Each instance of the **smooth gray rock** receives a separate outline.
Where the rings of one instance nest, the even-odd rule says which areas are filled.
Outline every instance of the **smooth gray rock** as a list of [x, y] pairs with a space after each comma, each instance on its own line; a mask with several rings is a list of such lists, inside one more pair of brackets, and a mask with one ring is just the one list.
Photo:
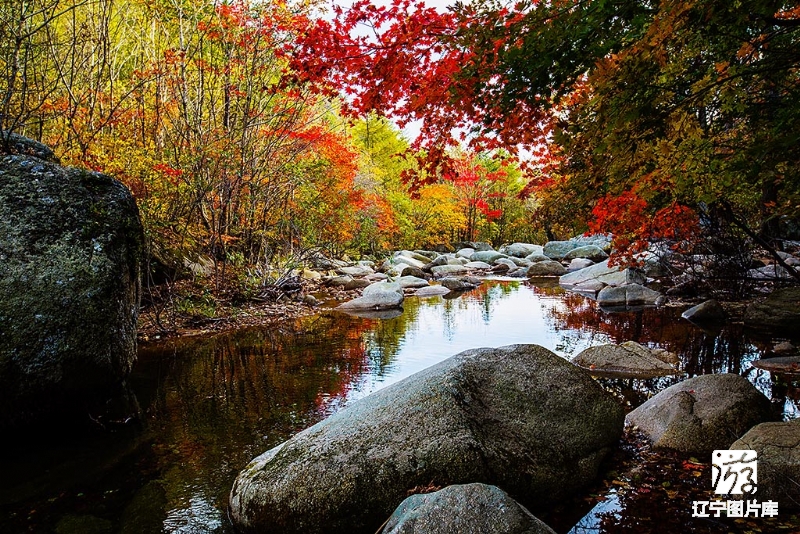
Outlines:
[[570, 361], [575, 364], [589, 371], [592, 375], [610, 378], [628, 378], [647, 379], [656, 377], [683, 374], [679, 370], [665, 362], [653, 353], [650, 349], [632, 341], [628, 341], [619, 345], [612, 344], [592, 347], [585, 349]]
[[596, 294], [606, 286], [605, 284], [597, 280], [589, 280], [573, 286], [572, 286], [571, 290], [580, 293], [588, 295], [596, 299]]
[[572, 241], [552, 241], [545, 244], [543, 248], [543, 254], [551, 259], [558, 260], [562, 259], [571, 251], [583, 245]]
[[367, 266], [357, 266], [349, 266], [337, 268], [336, 272], [341, 275], [349, 275], [355, 277], [364, 277], [369, 275], [374, 274], [374, 270]]
[[470, 261], [480, 261], [492, 264], [494, 262], [498, 259], [507, 257], [507, 256], [496, 251], [490, 250], [486, 251], [477, 251], [470, 257]]
[[353, 279], [346, 283], [343, 287], [346, 290], [362, 289], [367, 287], [373, 283], [375, 283], [365, 278], [361, 278], [357, 279]]
[[800, 450], [800, 419], [787, 422], [768, 422], [757, 425], [730, 446], [730, 450], [753, 450], [757, 452], [758, 469], [757, 473], [758, 477], [756, 496], [760, 502], [771, 500], [778, 502], [780, 511], [800, 509]]
[[423, 267], [423, 271], [431, 272], [432, 267], [443, 265], [446, 265], [448, 262], [448, 256], [444, 255], [439, 255], [430, 262]]
[[479, 261], [471, 261], [464, 265], [467, 269], [487, 270], [491, 269], [492, 266], [487, 263]]
[[647, 305], [654, 305], [662, 295], [658, 292], [637, 284], [628, 284], [616, 287], [608, 286], [599, 291], [596, 298], [599, 305], [604, 306], [624, 306]]
[[750, 328], [777, 333], [790, 333], [795, 334], [800, 323], [800, 287], [777, 289], [764, 300], [751, 304], [747, 309], [744, 316], [744, 325]]
[[421, 268], [425, 265], [431, 261], [431, 259], [423, 255], [410, 251], [406, 250], [402, 250], [395, 253], [392, 257], [397, 261], [401, 261], [409, 264], [414, 267]]
[[502, 257], [494, 261], [494, 265], [505, 265], [509, 267], [509, 269], [515, 269], [519, 266], [509, 258]]
[[431, 268], [432, 273], [437, 276], [444, 276], [456, 274], [465, 274], [469, 270], [462, 265], [443, 265]]
[[405, 289], [408, 288], [419, 288], [426, 287], [430, 284], [426, 279], [418, 277], [412, 276], [403, 276], [395, 280], [396, 283], [400, 284], [401, 288]]
[[495, 486], [478, 483], [460, 485], [452, 485], [432, 493], [413, 495], [404, 500], [391, 516], [381, 534], [555, 534], [555, 532], [507, 494]]
[[470, 262], [467, 258], [460, 257], [456, 257], [452, 258], [448, 258], [447, 265], [450, 265], [463, 266]]
[[328, 286], [335, 287], [345, 286], [350, 283], [354, 280], [352, 276], [348, 275], [342, 275], [338, 276], [332, 277], [327, 277], [323, 278], [323, 283]]
[[615, 447], [622, 431], [623, 413], [621, 407], [587, 373], [539, 345], [520, 345], [465, 351], [356, 402], [260, 456], [241, 471], [230, 493], [230, 515], [236, 527], [244, 532], [373, 533], [415, 486], [462, 484], [476, 481], [499, 486], [540, 506], [556, 502], [594, 479], [601, 461]]
[[396, 308], [402, 306], [404, 297], [402, 287], [397, 283], [385, 281], [374, 283], [365, 288], [361, 297], [342, 304], [335, 309], [343, 310], [382, 310]]
[[541, 253], [535, 253], [525, 257], [526, 260], [532, 263], [534, 263], [544, 261], [551, 261], [551, 258], [548, 257]]
[[567, 274], [561, 277], [559, 281], [560, 285], [568, 288], [592, 280], [598, 281], [610, 286], [617, 286], [632, 283], [642, 284], [646, 283], [646, 278], [643, 273], [633, 269], [623, 269], [619, 266], [615, 266], [609, 267], [608, 260], [606, 260], [581, 270]]
[[136, 358], [136, 336], [140, 294], [140, 277], [144, 235], [136, 204], [128, 188], [104, 174], [57, 165], [48, 147], [16, 135], [11, 141], [23, 154], [0, 155], [0, 427], [31, 424], [61, 414], [86, 416], [86, 403], [108, 398], [128, 375]]
[[513, 244], [501, 247], [499, 251], [500, 252], [509, 256], [520, 258], [524, 258], [532, 254], [543, 254], [543, 246], [525, 243], [513, 243]]
[[637, 426], [653, 443], [654, 447], [669, 448], [688, 453], [709, 454], [716, 449], [726, 449], [739, 437], [756, 424], [770, 420], [770, 401], [746, 379], [736, 374], [712, 374], [694, 377], [667, 388], [628, 414], [626, 421]]
[[572, 272], [577, 271], [591, 266], [595, 263], [592, 260], [584, 258], [576, 258], [571, 260], [569, 265], [567, 268], [567, 272]]
[[493, 247], [490, 243], [486, 242], [473, 242], [472, 244], [472, 248], [473, 248], [477, 251], [494, 251]]
[[513, 278], [520, 278], [518, 279], [528, 278], [528, 268], [522, 267], [513, 269], [509, 269], [504, 275]]
[[711, 299], [688, 309], [681, 314], [681, 317], [694, 323], [701, 324], [721, 324], [726, 322], [727, 318], [727, 314], [718, 301]]
[[587, 245], [575, 248], [569, 251], [564, 255], [563, 259], [567, 260], [580, 259], [588, 259], [594, 262], [599, 262], [608, 259], [608, 254], [601, 248], [595, 245]]
[[431, 286], [424, 287], [417, 290], [413, 295], [420, 297], [426, 297], [441, 296], [450, 293], [450, 290], [445, 287], [441, 285], [429, 285]]
[[461, 248], [463, 249], [459, 249], [456, 253], [456, 257], [461, 257], [469, 259], [476, 251], [474, 248]]
[[559, 262], [550, 260], [548, 261], [535, 262], [528, 268], [527, 273], [528, 277], [559, 277], [567, 272], [565, 268]]
[[[506, 260], [512, 263], [517, 267], [529, 267], [533, 262], [530, 261], [524, 258], [521, 258], [510, 256]], [[496, 263], [502, 261], [502, 259], [494, 261]]]
[[476, 284], [471, 281], [464, 278], [451, 277], [443, 278], [439, 281], [441, 285], [448, 289], [452, 291], [465, 291], [475, 289], [480, 284]]

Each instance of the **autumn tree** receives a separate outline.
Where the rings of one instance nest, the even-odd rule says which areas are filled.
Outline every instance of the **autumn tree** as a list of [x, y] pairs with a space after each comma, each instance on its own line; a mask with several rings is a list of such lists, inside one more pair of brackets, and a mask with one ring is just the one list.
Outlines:
[[570, 197], [575, 217], [592, 218], [625, 236], [617, 244], [634, 250], [649, 238], [685, 239], [697, 228], [698, 216], [720, 216], [767, 247], [782, 216], [796, 218], [800, 188], [796, 155], [797, 127], [800, 12], [794, 4], [776, 1], [749, 4], [701, 0], [663, 0], [656, 2], [555, 1], [510, 3], [487, 0], [455, 5], [444, 14], [406, 0], [396, 0], [388, 8], [357, 1], [350, 10], [338, 10], [333, 22], [311, 20], [293, 55], [293, 65], [305, 78], [328, 90], [339, 89], [351, 92], [351, 104], [356, 111], [375, 110], [407, 120], [423, 119], [422, 140], [435, 163], [447, 165], [444, 146], [464, 141], [477, 149], [503, 147], [516, 154], [521, 147], [532, 156], [529, 167], [538, 173], [529, 193], [543, 186], [566, 194], [545, 194], [552, 201]]

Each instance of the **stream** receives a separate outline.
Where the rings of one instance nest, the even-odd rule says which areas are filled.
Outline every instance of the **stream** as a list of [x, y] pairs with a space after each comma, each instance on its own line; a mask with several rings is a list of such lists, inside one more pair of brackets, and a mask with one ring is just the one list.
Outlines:
[[[466, 349], [524, 343], [540, 344], [568, 359], [588, 346], [631, 340], [677, 353], [687, 375], [728, 372], [744, 375], [779, 406], [787, 420], [800, 415], [797, 395], [776, 388], [769, 373], [752, 368], [750, 363], [766, 354], [777, 340], [752, 337], [735, 324], [716, 332], [706, 332], [679, 318], [682, 308], [642, 309], [611, 313], [598, 309], [595, 302], [547, 283], [497, 279], [455, 299], [408, 297], [401, 316], [387, 319], [358, 318], [324, 308], [319, 314], [283, 324], [206, 337], [187, 338], [142, 346], [130, 383], [143, 415], [139, 424], [120, 425], [114, 429], [73, 436], [63, 432], [45, 432], [33, 443], [17, 443], [12, 436], [5, 436], [0, 464], [0, 532], [113, 533], [233, 533], [226, 514], [227, 494], [236, 475], [252, 458], [360, 398]], [[682, 378], [668, 377], [644, 381], [610, 381], [605, 385], [632, 408]], [[572, 532], [601, 532], [597, 522], [586, 516]]]

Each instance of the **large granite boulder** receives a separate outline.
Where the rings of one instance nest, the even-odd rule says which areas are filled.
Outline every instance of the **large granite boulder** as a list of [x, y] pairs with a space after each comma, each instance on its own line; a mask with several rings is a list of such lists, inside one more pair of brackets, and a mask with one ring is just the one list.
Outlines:
[[401, 307], [404, 299], [403, 289], [400, 284], [396, 282], [383, 281], [371, 284], [363, 290], [362, 296], [344, 303], [336, 308], [344, 311], [357, 310], [385, 310]]
[[653, 443], [654, 447], [674, 449], [685, 453], [708, 454], [717, 449], [726, 449], [739, 437], [756, 424], [770, 420], [770, 401], [746, 379], [736, 374], [713, 374], [698, 376], [681, 382], [662, 391], [628, 414], [626, 421], [637, 426]]
[[481, 483], [453, 485], [432, 493], [413, 495], [404, 500], [391, 516], [382, 530], [382, 534], [518, 534], [556, 534], [547, 525], [534, 516], [524, 507], [499, 488]]
[[616, 444], [622, 430], [623, 414], [621, 407], [584, 371], [536, 344], [465, 351], [358, 401], [253, 460], [239, 474], [230, 494], [230, 514], [236, 526], [244, 532], [374, 532], [415, 486], [440, 486], [477, 482], [496, 485], [521, 498], [522, 505], [552, 503], [594, 480], [600, 463]]
[[136, 331], [140, 292], [140, 272], [143, 236], [137, 208], [128, 188], [103, 174], [57, 165], [47, 147], [16, 135], [13, 145], [22, 147], [19, 154], [3, 154], [0, 158], [0, 428], [34, 422], [42, 418], [71, 412], [79, 408], [85, 417], [86, 403], [112, 393], [129, 374], [136, 357]]
[[796, 335], [798, 325], [800, 325], [800, 287], [777, 289], [764, 300], [751, 304], [746, 310], [744, 318], [745, 326], [755, 329], [787, 334]]
[[757, 425], [730, 446], [730, 450], [753, 450], [757, 452], [758, 470], [757, 496], [760, 501], [773, 500], [779, 503], [781, 510], [796, 510], [800, 509], [800, 450], [800, 421], [794, 420], [789, 422], [768, 422]]

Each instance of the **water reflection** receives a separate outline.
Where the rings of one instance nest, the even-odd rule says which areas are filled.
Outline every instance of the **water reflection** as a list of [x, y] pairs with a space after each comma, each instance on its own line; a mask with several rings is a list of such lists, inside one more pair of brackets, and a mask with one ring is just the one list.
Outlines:
[[[678, 318], [681, 310], [647, 309], [616, 314], [604, 313], [590, 300], [551, 286], [507, 280], [490, 283], [457, 298], [407, 298], [401, 316], [383, 319], [355, 317], [330, 310], [282, 325], [143, 347], [131, 382], [145, 414], [142, 428], [132, 435], [89, 437], [66, 449], [58, 443], [43, 445], [47, 455], [56, 457], [46, 468], [67, 463], [76, 450], [90, 450], [94, 476], [88, 481], [67, 468], [63, 477], [30, 491], [26, 481], [52, 478], [41, 462], [41, 451], [16, 450], [0, 459], [1, 472], [13, 475], [4, 479], [0, 515], [0, 531], [53, 531], [66, 514], [78, 513], [112, 523], [114, 532], [203, 532], [232, 533], [225, 511], [228, 491], [235, 475], [250, 459], [354, 400], [469, 348], [525, 343], [538, 343], [567, 358], [592, 345], [631, 340], [677, 353], [688, 375], [724, 372], [743, 373], [763, 391], [785, 402], [789, 416], [797, 415], [794, 389], [775, 386], [768, 373], [750, 369], [750, 362], [770, 347], [769, 340], [748, 339], [735, 325], [718, 332], [705, 332]], [[666, 377], [647, 381], [603, 381], [604, 385], [632, 405], [679, 379]]]

